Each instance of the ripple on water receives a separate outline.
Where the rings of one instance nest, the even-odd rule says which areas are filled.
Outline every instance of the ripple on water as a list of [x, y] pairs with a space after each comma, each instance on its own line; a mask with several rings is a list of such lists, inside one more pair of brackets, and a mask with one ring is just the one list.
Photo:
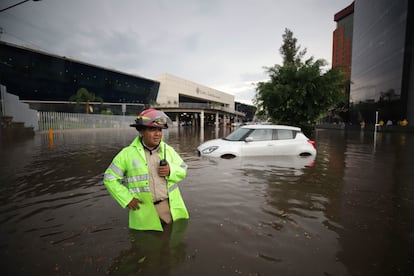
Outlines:
[[[412, 207], [412, 171], [412, 137], [397, 145], [384, 138], [373, 151], [371, 140], [351, 133], [335, 132], [317, 132], [318, 155], [314, 158], [237, 158], [233, 160], [211, 160], [198, 157], [194, 149], [198, 143], [217, 134], [206, 132], [202, 139], [189, 129], [177, 129], [167, 139], [180, 153], [188, 165], [188, 175], [179, 185], [190, 214], [188, 228], [179, 244], [182, 255], [163, 247], [168, 254], [158, 254], [158, 258], [181, 260], [182, 265], [167, 271], [174, 275], [191, 275], [207, 268], [210, 275], [244, 274], [259, 275], [349, 275], [348, 271], [368, 275], [386, 274], [393, 275], [392, 271], [381, 265], [385, 256], [390, 267], [406, 268], [413, 255], [410, 245], [410, 211]], [[111, 198], [102, 183], [102, 174], [116, 153], [136, 136], [136, 132], [77, 132], [56, 134], [52, 150], [48, 141], [37, 136], [26, 144], [1, 149], [0, 213], [1, 233], [0, 247], [4, 258], [17, 276], [22, 268], [29, 273], [31, 268], [40, 268], [34, 274], [44, 275], [54, 271], [59, 274], [100, 275], [116, 259], [125, 255], [131, 257], [141, 246], [129, 240], [128, 213]], [[146, 254], [147, 266], [156, 265]], [[142, 264], [132, 257], [134, 268]], [[386, 254], [377, 248], [388, 248]], [[149, 252], [154, 252], [154, 246], [149, 246]]]

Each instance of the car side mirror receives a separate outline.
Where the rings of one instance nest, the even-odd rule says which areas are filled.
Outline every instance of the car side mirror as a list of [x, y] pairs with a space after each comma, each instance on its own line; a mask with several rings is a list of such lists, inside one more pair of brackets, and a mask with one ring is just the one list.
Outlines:
[[246, 139], [245, 137], [245, 142], [252, 142], [253, 140], [253, 138], [251, 137], [247, 137]]

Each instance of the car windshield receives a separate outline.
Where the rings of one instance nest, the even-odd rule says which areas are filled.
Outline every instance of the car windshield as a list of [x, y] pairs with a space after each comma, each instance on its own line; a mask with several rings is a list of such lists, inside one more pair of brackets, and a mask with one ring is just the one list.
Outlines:
[[224, 138], [223, 138], [224, 140], [235, 141], [240, 141], [246, 137], [246, 135], [252, 130], [248, 128], [239, 128]]

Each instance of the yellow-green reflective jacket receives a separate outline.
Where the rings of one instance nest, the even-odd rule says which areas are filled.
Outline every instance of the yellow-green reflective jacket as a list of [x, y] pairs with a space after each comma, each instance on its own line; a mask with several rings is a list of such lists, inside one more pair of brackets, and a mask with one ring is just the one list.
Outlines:
[[[160, 219], [153, 203], [152, 195], [150, 191], [148, 169], [143, 146], [138, 136], [130, 145], [122, 149], [114, 158], [112, 162], [105, 172], [104, 179], [104, 184], [113, 198], [125, 209], [129, 203], [134, 197], [140, 200], [144, 203], [139, 204], [139, 210], [130, 210], [129, 215], [129, 228], [140, 230], [151, 230], [164, 231]], [[162, 141], [160, 145], [160, 150], [159, 155], [160, 159], [164, 159], [164, 149], [166, 152], [166, 158], [170, 167], [170, 175], [166, 177], [167, 183], [170, 208], [173, 221], [180, 219], [188, 219], [189, 215], [183, 200], [179, 189], [177, 183], [186, 177], [187, 169], [187, 165], [173, 148]]]

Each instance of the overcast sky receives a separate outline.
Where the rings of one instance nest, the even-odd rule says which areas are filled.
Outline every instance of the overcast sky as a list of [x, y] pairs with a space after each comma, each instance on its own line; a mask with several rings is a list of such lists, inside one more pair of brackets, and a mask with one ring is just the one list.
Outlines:
[[[352, 0], [146, 0], [43, 0], [39, 2], [30, 1], [0, 13], [1, 40], [71, 58], [81, 61], [152, 79], [164, 72], [234, 95], [236, 101], [250, 104], [255, 94], [255, 83], [268, 79], [264, 68], [283, 63], [278, 49], [282, 44], [282, 35], [286, 27], [292, 31], [302, 49], [306, 48], [309, 56], [325, 59], [331, 66], [332, 52], [332, 36], [336, 25], [333, 19], [335, 13], [352, 3]], [[0, 9], [16, 4], [22, 0], [0, 0]]]

